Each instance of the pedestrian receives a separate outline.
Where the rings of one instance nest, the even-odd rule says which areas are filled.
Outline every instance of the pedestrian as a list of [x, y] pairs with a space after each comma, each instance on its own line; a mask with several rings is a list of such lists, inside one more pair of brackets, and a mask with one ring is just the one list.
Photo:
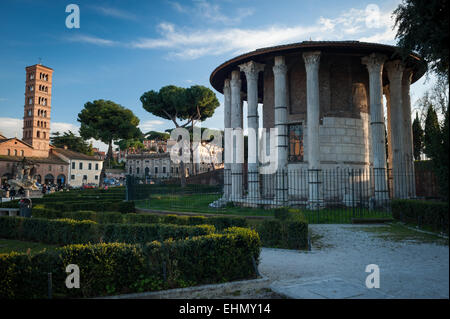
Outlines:
[[42, 189], [42, 194], [45, 195], [47, 191], [47, 187], [46, 184], [43, 184]]
[[16, 191], [14, 187], [12, 187], [10, 191], [10, 200], [14, 200], [16, 195]]
[[18, 194], [19, 196], [23, 197], [25, 194], [25, 190], [22, 185], [19, 189]]

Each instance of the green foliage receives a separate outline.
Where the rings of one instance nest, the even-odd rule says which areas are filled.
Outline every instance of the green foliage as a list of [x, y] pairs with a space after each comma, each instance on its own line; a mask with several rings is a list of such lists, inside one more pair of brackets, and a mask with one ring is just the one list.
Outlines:
[[427, 114], [425, 122], [424, 139], [424, 151], [427, 156], [432, 159], [436, 157], [437, 154], [440, 150], [441, 134], [438, 120], [436, 112], [431, 104], [428, 107]]
[[54, 135], [50, 137], [50, 141], [52, 145], [59, 148], [63, 148], [66, 146], [70, 150], [88, 155], [94, 155], [93, 149], [91, 144], [89, 144], [86, 140], [81, 137], [77, 136], [69, 130], [62, 135], [58, 132], [51, 134]]
[[[0, 255], [0, 298], [45, 298], [47, 293], [47, 273], [51, 272], [53, 276], [53, 292], [55, 297], [66, 298], [91, 297], [185, 287], [189, 285], [208, 284], [256, 277], [253, 259], [258, 263], [260, 248], [259, 234], [247, 229], [227, 229], [224, 234], [213, 234], [191, 238], [186, 240], [167, 240], [163, 242], [153, 242], [142, 245], [133, 245], [121, 243], [72, 245], [58, 249], [54, 252], [44, 252], [32, 256], [15, 253]], [[77, 264], [80, 268], [80, 289], [68, 289], [65, 285], [66, 274], [65, 267], [70, 264]]]
[[180, 225], [152, 224], [99, 224], [91, 220], [84, 220], [80, 221], [66, 218], [62, 219], [49, 219], [33, 218], [11, 217], [0, 216], [0, 238], [24, 240], [63, 245], [79, 243], [122, 242], [129, 243], [144, 243], [156, 240], [165, 240], [169, 238], [182, 239], [189, 237], [209, 234], [215, 232], [215, 227], [211, 225], [188, 226]]
[[170, 134], [165, 132], [150, 131], [144, 134], [144, 135], [147, 140], [153, 140], [166, 141], [170, 138]]
[[301, 214], [289, 212], [289, 210], [285, 208], [281, 208], [274, 211], [275, 212], [276, 219], [265, 219], [257, 228], [258, 233], [260, 234], [263, 246], [268, 247], [272, 247], [292, 249], [308, 249], [308, 223]]
[[404, 0], [394, 12], [395, 18], [395, 24], [398, 28], [396, 36], [398, 43], [396, 44], [405, 49], [406, 54], [412, 51], [418, 52], [425, 60], [431, 64], [431, 68], [439, 74], [444, 76], [448, 76], [449, 60], [449, 50], [448, 46], [449, 32], [449, 12], [448, 1], [444, 0], [433, 0], [429, 1], [415, 0]]
[[78, 121], [82, 124], [79, 131], [81, 136], [85, 139], [93, 138], [101, 141], [109, 145], [107, 157], [105, 161], [109, 162], [112, 157], [112, 142], [122, 139], [126, 140], [142, 138], [142, 133], [138, 127], [139, 123], [139, 119], [134, 115], [132, 111], [120, 105], [108, 100], [93, 100], [95, 101], [85, 103], [84, 108], [78, 115]]
[[416, 113], [416, 116], [414, 120], [412, 125], [413, 141], [413, 153], [415, 160], [420, 160], [420, 158], [423, 148], [423, 144], [424, 132], [421, 126], [421, 125], [420, 121], [418, 117], [418, 113]]
[[391, 204], [393, 218], [405, 222], [427, 227], [435, 231], [442, 231], [448, 234], [449, 232], [449, 206], [448, 202], [438, 202], [414, 200], [393, 200]]

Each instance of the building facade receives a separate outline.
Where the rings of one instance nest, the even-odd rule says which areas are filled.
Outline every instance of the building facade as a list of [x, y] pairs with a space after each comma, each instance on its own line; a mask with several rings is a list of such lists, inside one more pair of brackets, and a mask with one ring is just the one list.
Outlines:
[[[360, 187], [364, 184], [373, 190], [371, 196], [376, 200], [382, 201], [388, 197], [388, 169], [392, 169], [394, 196], [398, 198], [415, 198], [411, 119], [410, 84], [418, 80], [426, 72], [422, 58], [412, 54], [402, 61], [396, 47], [355, 41], [309, 41], [261, 49], [239, 56], [224, 63], [213, 71], [210, 81], [214, 88], [224, 94], [225, 107], [224, 126], [238, 136], [243, 134], [243, 101], [247, 102], [247, 130], [257, 132], [248, 137], [248, 185], [246, 193], [243, 187], [243, 164], [234, 159], [225, 165], [224, 201], [253, 200], [256, 204], [267, 198], [275, 205], [286, 205], [301, 197], [311, 207], [322, 206], [321, 200], [329, 196], [339, 197], [344, 200], [347, 191], [321, 185], [322, 172], [328, 169], [353, 169], [372, 172], [370, 179], [360, 178]], [[274, 137], [271, 141], [269, 133], [259, 137], [258, 103], [262, 105], [263, 129], [274, 129]], [[233, 154], [243, 154], [243, 143], [234, 143], [225, 135], [225, 144]], [[275, 154], [276, 175], [265, 173], [264, 167], [270, 165], [266, 157]], [[385, 132], [386, 128], [389, 160], [387, 162]], [[388, 109], [385, 123], [384, 107]], [[383, 106], [383, 93], [387, 102]], [[302, 173], [291, 174], [294, 170]], [[305, 185], [300, 188], [293, 185]]]
[[[35, 171], [34, 180], [41, 184], [51, 184], [80, 186], [84, 183], [94, 183], [98, 185], [99, 181], [98, 174], [94, 171], [94, 167], [102, 167], [102, 161], [98, 158], [63, 149], [56, 148], [50, 144], [50, 124], [52, 92], [52, 83], [53, 69], [39, 64], [26, 67], [25, 96], [23, 123], [23, 139], [8, 138], [0, 133], [0, 175], [2, 183], [14, 178], [17, 172], [17, 165], [25, 157], [35, 163]], [[72, 171], [71, 166], [78, 161], [83, 161], [83, 169]]]

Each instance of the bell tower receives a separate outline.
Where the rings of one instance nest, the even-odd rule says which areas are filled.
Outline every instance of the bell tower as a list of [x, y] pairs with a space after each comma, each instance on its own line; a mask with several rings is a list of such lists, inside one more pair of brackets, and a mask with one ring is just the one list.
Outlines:
[[26, 67], [25, 96], [25, 100], [23, 124], [23, 141], [33, 146], [33, 156], [40, 157], [48, 157], [49, 151], [50, 127], [51, 101], [52, 79], [53, 69], [39, 64]]

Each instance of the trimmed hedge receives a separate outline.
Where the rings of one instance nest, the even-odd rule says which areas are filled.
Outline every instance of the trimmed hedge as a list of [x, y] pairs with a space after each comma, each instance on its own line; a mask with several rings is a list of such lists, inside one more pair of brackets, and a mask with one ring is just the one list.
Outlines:
[[[53, 294], [55, 298], [82, 297], [92, 297], [166, 289], [252, 278], [256, 277], [253, 262], [259, 263], [260, 241], [257, 233], [248, 229], [230, 228], [222, 234], [213, 234], [176, 241], [170, 240], [137, 245], [118, 243], [87, 245], [73, 245], [64, 247], [51, 252], [43, 252], [32, 256], [15, 253], [0, 255], [0, 298], [45, 298], [47, 294], [47, 273], [51, 272], [53, 280]], [[66, 266], [70, 264], [77, 264], [80, 269], [80, 289], [69, 289], [65, 287]]]
[[44, 208], [41, 204], [32, 209], [32, 213], [33, 217], [54, 219], [63, 218], [68, 218], [76, 220], [91, 220], [100, 223], [115, 223], [148, 224], [162, 223], [164, 224], [185, 225], [190, 226], [207, 224], [214, 225], [216, 229], [221, 230], [231, 227], [247, 227], [248, 225], [245, 218], [235, 217], [215, 217], [193, 216], [162, 215], [148, 214], [139, 214], [131, 213], [123, 215], [117, 212], [98, 212], [90, 211], [64, 212], [53, 209]]
[[103, 200], [93, 200], [91, 201], [85, 201], [63, 202], [46, 202], [44, 207], [51, 209], [63, 211], [78, 211], [82, 210], [103, 211], [117, 211], [123, 213], [131, 213], [135, 212], [135, 206], [133, 201], [127, 201], [129, 202], [113, 200], [115, 201]]
[[265, 219], [256, 229], [260, 235], [263, 247], [271, 247], [291, 249], [308, 249], [308, 224], [302, 215], [290, 213], [287, 209], [280, 209], [275, 212], [277, 218], [273, 219]]
[[162, 241], [170, 238], [177, 239], [183, 239], [187, 237], [199, 236], [214, 233], [215, 229], [212, 225], [189, 226], [156, 224], [99, 224], [93, 221], [88, 220], [78, 221], [70, 219], [51, 219], [29, 218], [0, 216], [0, 238], [35, 241], [51, 244], [59, 244], [63, 245], [108, 242], [143, 243], [150, 242], [156, 240]]
[[392, 214], [393, 218], [405, 222], [427, 227], [434, 231], [441, 231], [449, 234], [449, 202], [440, 202], [417, 200], [394, 200], [391, 202]]

